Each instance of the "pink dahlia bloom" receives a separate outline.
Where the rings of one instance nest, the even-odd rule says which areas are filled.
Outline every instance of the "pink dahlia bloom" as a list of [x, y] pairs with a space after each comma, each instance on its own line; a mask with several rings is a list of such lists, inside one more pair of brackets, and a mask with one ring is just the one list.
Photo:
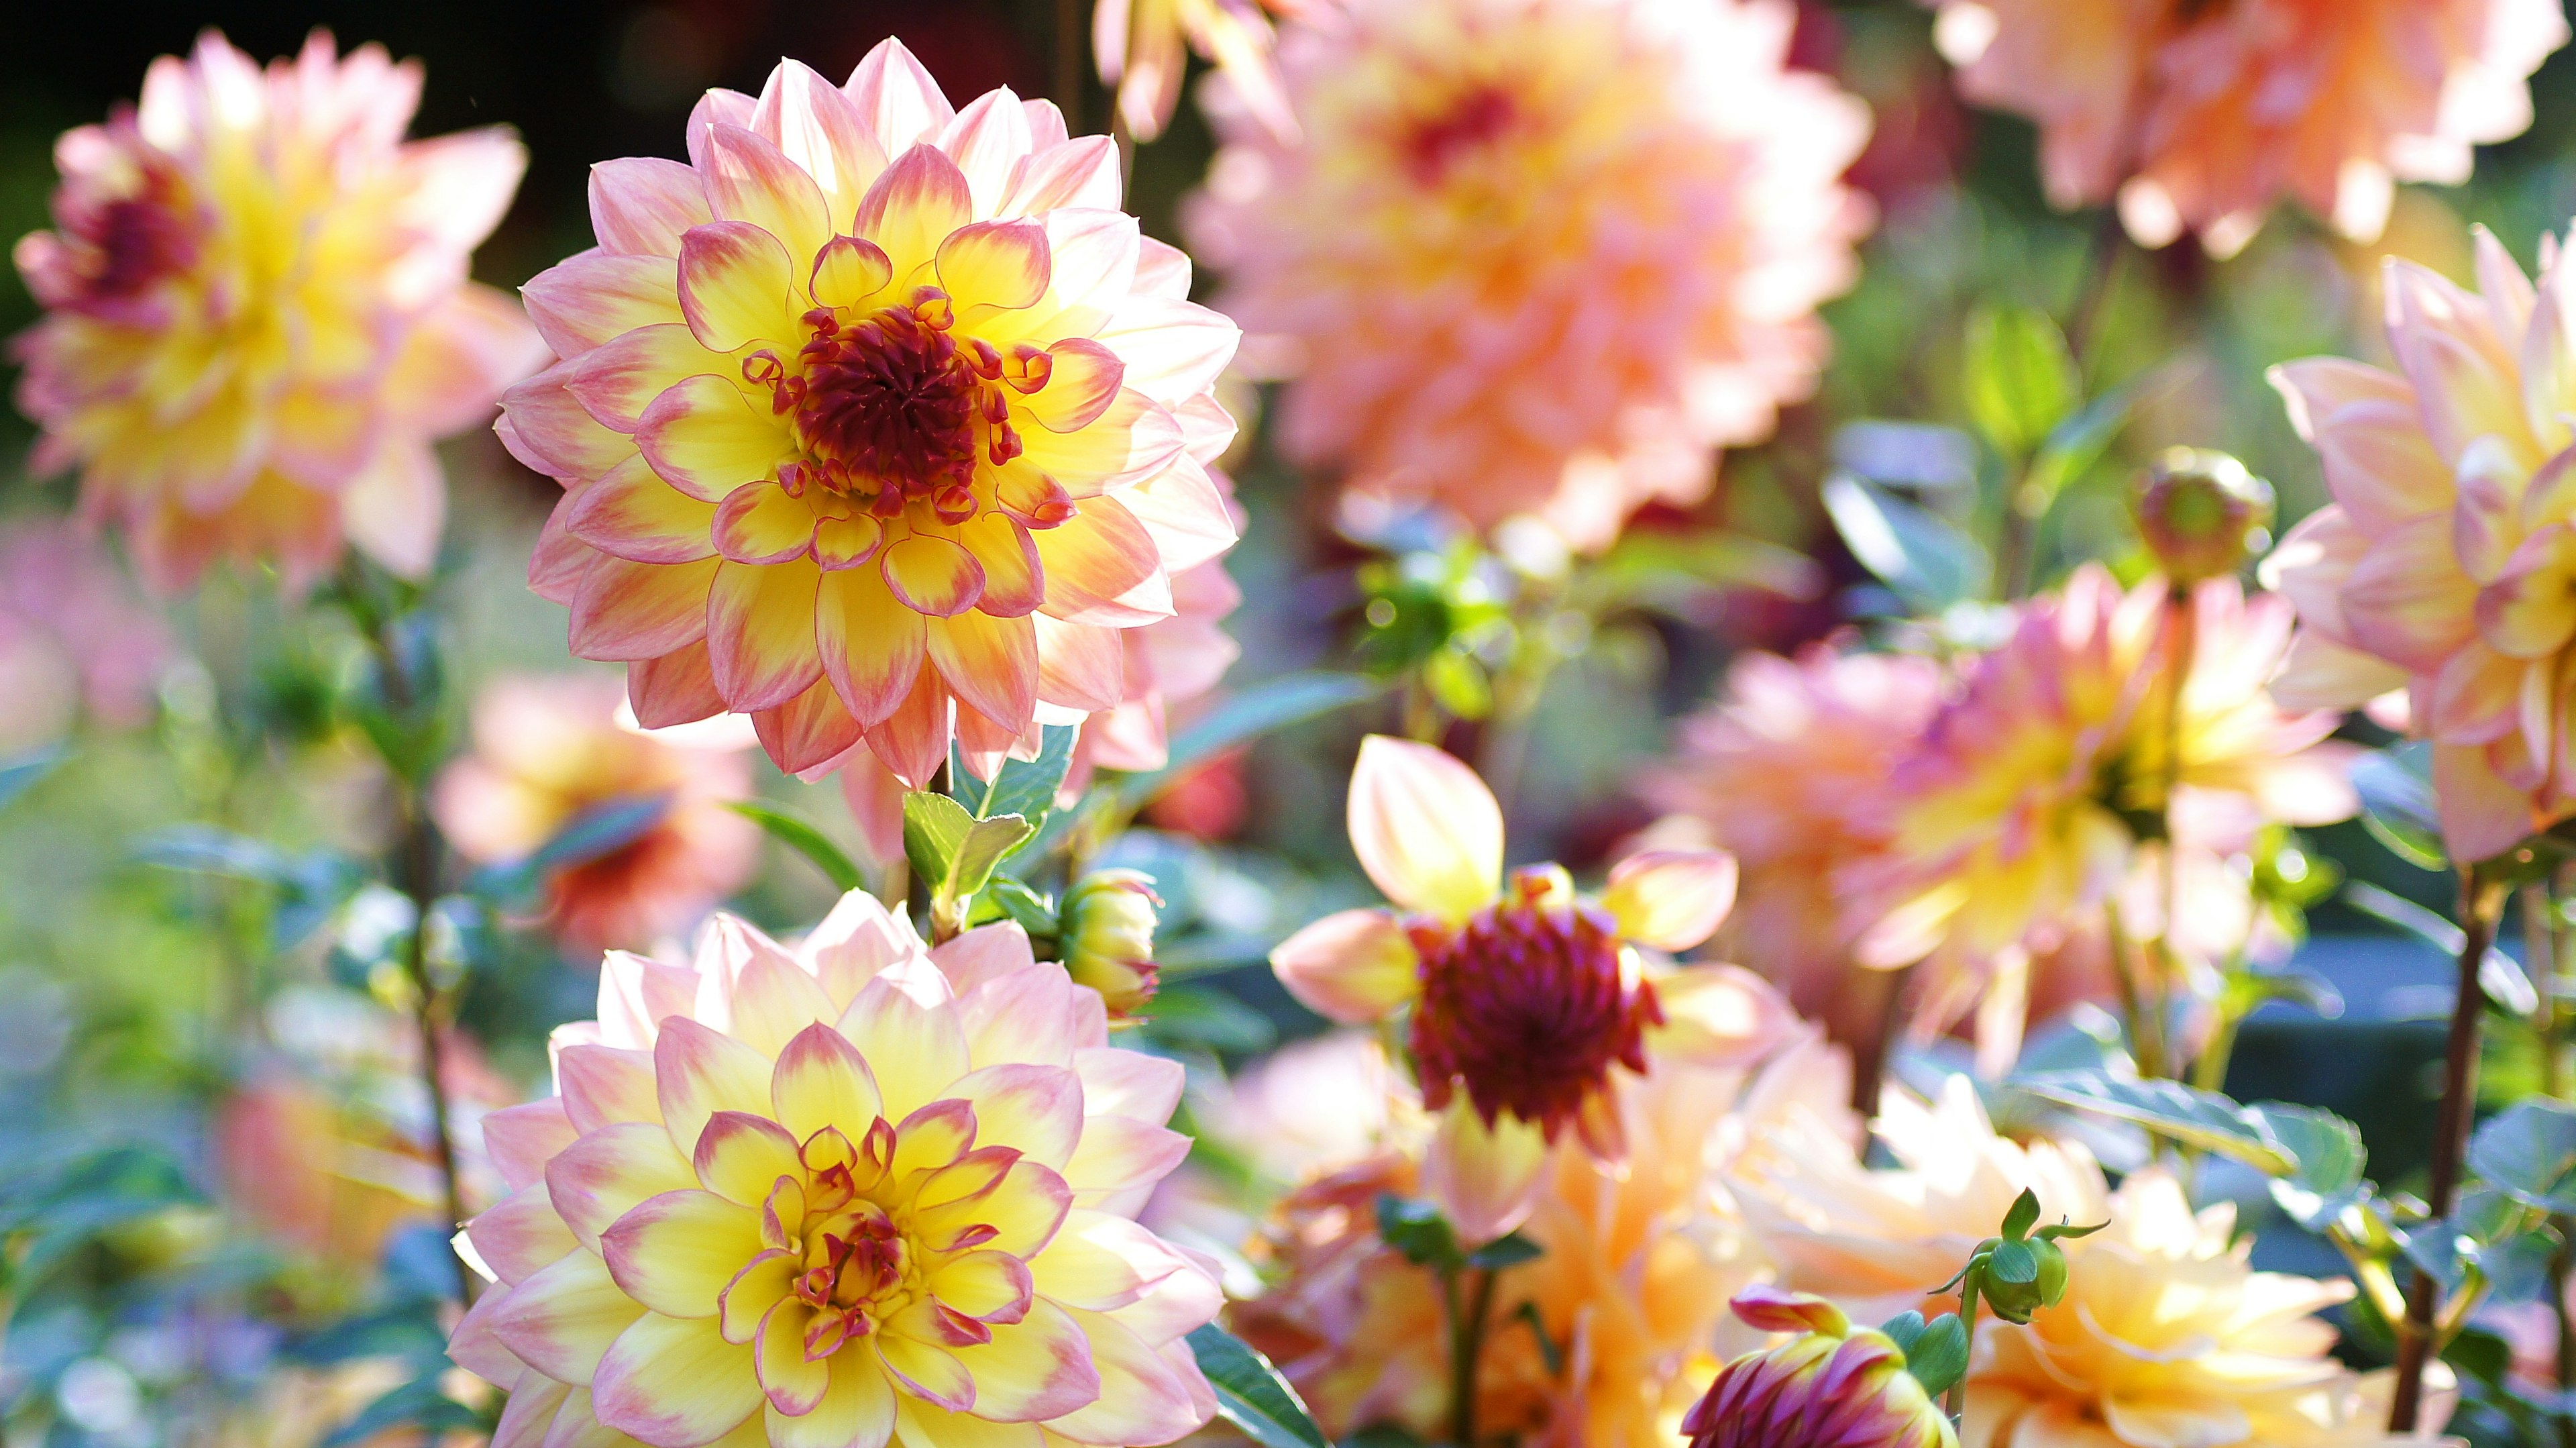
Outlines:
[[542, 363], [544, 349], [515, 304], [467, 279], [470, 253], [506, 212], [524, 168], [524, 150], [504, 127], [405, 143], [423, 78], [416, 63], [395, 64], [372, 44], [339, 58], [330, 36], [317, 30], [298, 57], [261, 69], [209, 29], [186, 60], [163, 56], [148, 69], [139, 105], [65, 134], [56, 145], [55, 229], [21, 238], [14, 259], [45, 316], [17, 340], [20, 407], [43, 428], [38, 470], [81, 469], [83, 514], [126, 529], [139, 567], [157, 588], [181, 589], [219, 556], [272, 563], [299, 588], [335, 564], [346, 540], [399, 573], [418, 577], [435, 561], [445, 488], [430, 440], [485, 421], [502, 388]]
[[496, 1444], [636, 1440], [656, 1448], [767, 1444], [780, 1448], [960, 1448], [964, 1445], [1164, 1445], [1210, 1419], [1215, 1402], [1183, 1336], [1215, 1315], [1222, 1298], [1212, 1273], [1132, 1220], [1190, 1143], [1163, 1126], [1184, 1084], [1178, 1063], [1109, 1046], [1103, 1003], [1053, 964], [1035, 962], [1017, 926], [987, 926], [927, 951], [902, 919], [856, 892], [794, 948], [721, 916], [686, 967], [611, 952], [602, 968], [599, 1020], [558, 1028], [553, 1044], [558, 1096], [487, 1117], [486, 1141], [513, 1194], [468, 1224], [464, 1238], [496, 1281], [461, 1322], [449, 1347], [457, 1362], [511, 1392]]
[[2273, 694], [2288, 708], [2344, 709], [2403, 687], [2414, 730], [2430, 739], [2445, 842], [2460, 860], [2481, 860], [2510, 849], [2527, 834], [2576, 811], [2567, 660], [2576, 645], [2576, 467], [2566, 401], [2576, 361], [2576, 273], [2548, 246], [2537, 291], [2491, 234], [2477, 233], [2479, 292], [2467, 292], [2418, 265], [2391, 261], [2386, 274], [2389, 336], [2397, 372], [2322, 356], [2285, 364], [2271, 374], [2301, 435], [2318, 450], [2333, 503], [2297, 525], [2266, 564], [2267, 577], [2296, 604], [2303, 629]]
[[1538, 514], [1580, 548], [1606, 546], [1632, 511], [1651, 499], [1695, 501], [1711, 487], [1715, 449], [1767, 436], [1778, 405], [1810, 391], [1828, 339], [1812, 308], [1849, 285], [1869, 207], [1836, 181], [1867, 135], [1866, 110], [1824, 77], [1783, 68], [1795, 10], [1774, 0], [1360, 0], [1287, 26], [1278, 53], [1304, 142], [1293, 147], [1246, 119], [1219, 118], [1227, 143], [1191, 216], [1194, 247], [1229, 273], [1221, 304], [1261, 342], [1263, 365], [1299, 375], [1283, 401], [1280, 441], [1301, 462], [1340, 467], [1354, 490], [1441, 503], [1483, 528], [1512, 515]]
[[49, 743], [64, 735], [82, 714], [111, 727], [130, 728], [149, 720], [161, 677], [176, 655], [165, 620], [134, 597], [134, 588], [85, 528], [59, 519], [27, 518], [0, 525], [0, 756]]
[[2026, 115], [2041, 126], [2041, 172], [2052, 202], [2066, 208], [2117, 199], [2126, 228], [2142, 245], [2162, 246], [2188, 229], [2220, 256], [2241, 249], [2279, 198], [2288, 194], [2355, 241], [2376, 241], [2387, 222], [2396, 180], [2462, 183], [2472, 172], [2471, 146], [2518, 136], [2533, 119], [2527, 78], [2569, 35], [2560, 0], [2249, 0], [2193, 7], [2164, 0], [1925, 0], [1940, 7], [1937, 35], [1969, 100]]
[[1347, 807], [1353, 850], [1393, 908], [1344, 910], [1304, 927], [1271, 954], [1279, 979], [1301, 1003], [1344, 1025], [1367, 1025], [1408, 1010], [1408, 1043], [1425, 1104], [1440, 1117], [1425, 1163], [1426, 1184], [1462, 1232], [1481, 1241], [1509, 1231], [1531, 1211], [1551, 1145], [1571, 1127], [1593, 1154], [1616, 1161], [1626, 1150], [1612, 1087], [1617, 1078], [1646, 1073], [1655, 1054], [1720, 1068], [1767, 1057], [1799, 1029], [1785, 1002], [1751, 973], [1732, 966], [1648, 967], [1640, 949], [1672, 953], [1698, 945], [1721, 925], [1735, 896], [1735, 862], [1719, 851], [1653, 851], [1622, 862], [1598, 898], [1577, 897], [1563, 869], [1542, 865], [1503, 875], [1503, 819], [1492, 794], [1468, 766], [1432, 746], [1374, 735], [1362, 743]]
[[819, 777], [865, 746], [907, 784], [924, 785], [957, 738], [974, 768], [989, 770], [1036, 726], [1119, 707], [1127, 688], [1121, 632], [1175, 615], [1171, 575], [1220, 555], [1237, 531], [1207, 467], [1235, 432], [1211, 388], [1235, 348], [1233, 325], [1187, 300], [1189, 262], [1121, 212], [1118, 156], [1107, 138], [1069, 139], [1056, 107], [997, 90], [956, 112], [907, 50], [887, 40], [840, 86], [784, 61], [759, 97], [711, 91], [688, 124], [691, 164], [630, 157], [594, 169], [592, 217], [601, 244], [540, 275], [525, 290], [533, 317], [563, 360], [508, 394], [501, 431], [514, 452], [566, 486], [531, 568], [536, 591], [570, 606], [573, 652], [627, 663], [636, 713], [649, 726], [746, 712], [782, 769]]
[[436, 782], [431, 805], [440, 828], [464, 858], [485, 865], [523, 860], [586, 812], [658, 797], [664, 808], [654, 823], [626, 844], [554, 875], [547, 883], [543, 921], [568, 949], [585, 955], [613, 947], [640, 948], [684, 929], [752, 879], [761, 838], [757, 826], [724, 806], [751, 793], [750, 767], [732, 740], [724, 747], [695, 747], [644, 733], [619, 722], [623, 690], [611, 679], [560, 676], [507, 678], [486, 687], [473, 707], [474, 752], [451, 763]]

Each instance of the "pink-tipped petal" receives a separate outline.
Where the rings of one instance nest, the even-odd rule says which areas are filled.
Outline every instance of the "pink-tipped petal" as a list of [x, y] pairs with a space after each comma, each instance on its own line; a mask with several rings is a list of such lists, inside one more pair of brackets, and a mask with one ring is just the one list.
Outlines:
[[1442, 1208], [1463, 1240], [1478, 1244], [1507, 1234], [1527, 1218], [1539, 1194], [1549, 1146], [1539, 1126], [1505, 1114], [1488, 1126], [1461, 1092], [1443, 1113], [1423, 1165], [1423, 1188]]
[[1352, 777], [1347, 812], [1349, 834], [1362, 866], [1387, 898], [1401, 908], [1459, 921], [1493, 899], [1500, 888], [1504, 833], [1500, 809], [1489, 789], [1470, 767], [1434, 746], [1373, 734], [1362, 743]]
[[1734, 857], [1721, 851], [1643, 851], [1612, 868], [1601, 902], [1619, 924], [1625, 938], [1663, 951], [1680, 952], [1706, 941], [1724, 921], [1735, 900], [1739, 872]]
[[678, 300], [681, 314], [698, 341], [716, 353], [730, 352], [759, 340], [784, 345], [797, 336], [796, 272], [789, 250], [778, 236], [749, 222], [724, 220], [692, 228], [683, 238], [678, 267]]
[[1281, 982], [1300, 1003], [1333, 1021], [1348, 1025], [1372, 1024], [1420, 994], [1419, 955], [1400, 922], [1383, 910], [1353, 909], [1329, 915], [1302, 928], [1274, 949], [1269, 959]]

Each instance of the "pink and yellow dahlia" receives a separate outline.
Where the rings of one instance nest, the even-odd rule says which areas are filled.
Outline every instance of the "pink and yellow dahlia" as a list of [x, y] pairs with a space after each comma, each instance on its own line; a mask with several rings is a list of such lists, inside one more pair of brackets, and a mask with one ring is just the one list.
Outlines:
[[553, 874], [546, 883], [543, 922], [571, 952], [588, 955], [610, 947], [641, 948], [685, 929], [750, 880], [758, 861], [759, 830], [725, 805], [752, 793], [749, 766], [738, 751], [748, 738], [717, 740], [711, 748], [651, 735], [619, 721], [622, 692], [614, 680], [585, 677], [507, 677], [484, 688], [473, 709], [474, 751], [448, 765], [433, 788], [433, 817], [462, 857], [482, 865], [522, 861], [585, 813], [658, 798], [660, 814], [628, 843]]
[[1172, 575], [1224, 552], [1237, 530], [1207, 469], [1235, 431], [1211, 388], [1234, 350], [1234, 326], [1186, 300], [1190, 264], [1119, 211], [1119, 161], [1107, 138], [1069, 139], [1056, 107], [997, 90], [956, 112], [911, 54], [889, 39], [840, 87], [784, 61], [759, 98], [713, 90], [689, 122], [690, 164], [630, 157], [594, 169], [593, 217], [600, 244], [534, 279], [526, 290], [531, 313], [562, 360], [505, 397], [504, 441], [567, 488], [532, 563], [532, 586], [571, 608], [574, 653], [627, 663], [637, 716], [655, 727], [729, 710], [752, 715], [780, 767], [810, 776], [836, 768], [864, 742], [895, 775], [918, 787], [946, 760], [952, 734], [986, 771], [1038, 723], [1118, 708], [1126, 693], [1121, 631], [1173, 616]]
[[1188, 1140], [1162, 1126], [1183, 1086], [1177, 1063], [1108, 1046], [1103, 1004], [1053, 965], [1034, 962], [1017, 926], [985, 926], [926, 952], [905, 922], [857, 892], [793, 950], [721, 916], [688, 967], [612, 952], [602, 968], [599, 1020], [558, 1029], [553, 1043], [559, 1096], [487, 1117], [486, 1138], [513, 1194], [468, 1224], [464, 1240], [497, 1281], [455, 1330], [455, 1360], [512, 1392], [496, 1443], [640, 1441], [655, 1448], [851, 1448], [1060, 1443], [1155, 1446], [1206, 1423], [1215, 1404], [1183, 1335], [1213, 1317], [1222, 1298], [1210, 1272], [1132, 1221], [1153, 1187], [1187, 1153]]
[[1692, 1448], [1957, 1448], [1958, 1436], [1947, 1417], [1908, 1369], [1906, 1354], [1895, 1341], [1875, 1329], [1858, 1328], [1833, 1304], [1805, 1295], [1758, 1286], [1738, 1295], [1731, 1307], [1749, 1327], [1795, 1335], [1787, 1343], [1746, 1354], [1728, 1363], [1680, 1425]]
[[2485, 860], [2576, 809], [2567, 662], [2576, 656], [2576, 459], [2568, 419], [2576, 365], [2576, 271], [2549, 245], [2537, 290], [2489, 233], [2476, 237], [2480, 291], [2471, 293], [2410, 262], [2387, 266], [2388, 332], [2397, 372], [2332, 357], [2285, 363], [2271, 374], [2302, 437], [2318, 450], [2333, 503], [2294, 527], [2265, 566], [2267, 578], [2297, 605], [2303, 628], [2274, 694], [2288, 707], [2342, 709], [2403, 687], [2414, 731], [2429, 739], [2445, 842], [2458, 859]]
[[1942, 701], [1942, 670], [1931, 660], [1914, 655], [1860, 653], [1819, 644], [1790, 659], [1754, 652], [1732, 664], [1718, 699], [1679, 727], [1675, 755], [1647, 775], [1640, 793], [1651, 806], [1683, 818], [1703, 840], [1734, 855], [1743, 874], [1739, 900], [1717, 940], [1729, 958], [1745, 961], [1784, 991], [1801, 1016], [1824, 1021], [1837, 1039], [1856, 1040], [1876, 1029], [1850, 988], [1856, 940], [1868, 921], [1855, 918], [1836, 881], [1884, 854], [1896, 830], [1887, 800], [1898, 764], [1915, 748]]
[[1812, 309], [1850, 284], [1868, 205], [1836, 182], [1867, 134], [1866, 110], [1823, 77], [1784, 68], [1795, 9], [1772, 0], [1357, 0], [1287, 26], [1278, 51], [1302, 145], [1220, 116], [1227, 143], [1191, 216], [1194, 248], [1229, 274], [1221, 303], [1258, 340], [1264, 368], [1298, 375], [1282, 403], [1280, 442], [1298, 461], [1338, 467], [1358, 493], [1441, 503], [1481, 528], [1518, 514], [1538, 514], [1579, 548], [1603, 547], [1647, 500], [1695, 501], [1712, 486], [1714, 450], [1767, 435], [1778, 405], [1810, 391], [1828, 340]]
[[418, 577], [435, 561], [445, 483], [429, 441], [485, 420], [502, 389], [540, 364], [544, 351], [515, 304], [466, 278], [470, 253], [505, 213], [525, 166], [523, 148], [503, 127], [405, 143], [423, 79], [417, 63], [394, 64], [372, 44], [339, 58], [330, 36], [317, 30], [296, 59], [260, 68], [209, 29], [186, 60], [163, 56], [148, 70], [138, 106], [60, 138], [53, 230], [21, 238], [14, 259], [45, 316], [17, 340], [20, 407], [43, 428], [37, 470], [81, 469], [83, 514], [126, 529], [138, 565], [157, 588], [184, 588], [216, 557], [271, 563], [297, 588], [331, 568], [347, 540], [395, 571]]
[[[2245, 597], [2233, 577], [2210, 580], [2191, 592], [2193, 650], [2178, 723], [2170, 725], [2173, 668], [2165, 582], [2153, 578], [2124, 593], [2099, 565], [2085, 565], [2057, 593], [2028, 601], [2008, 642], [1973, 663], [1964, 693], [1935, 716], [1922, 751], [1898, 771], [1896, 827], [1886, 854], [1853, 883], [1857, 896], [1878, 918], [1859, 946], [1864, 963], [1890, 968], [1928, 959], [1934, 967], [1920, 1023], [1943, 1027], [1983, 997], [1980, 1035], [1993, 1065], [2007, 1064], [2018, 1037], [2032, 960], [2099, 926], [2103, 908], [2153, 853], [2129, 821], [2165, 819], [2169, 810], [2184, 864], [2244, 851], [2265, 822], [2312, 825], [2349, 817], [2357, 803], [2345, 773], [2350, 748], [2325, 742], [2338, 723], [2332, 711], [2286, 712], [2264, 690], [2290, 644], [2292, 608], [2281, 596]], [[2226, 872], [2191, 868], [2180, 877], [2226, 885]], [[2159, 918], [2125, 922], [2139, 938], [2161, 932]], [[2179, 931], [2170, 944], [2185, 951], [2194, 938]]]
[[1786, 1003], [1750, 973], [1727, 965], [1648, 970], [1638, 947], [1666, 953], [1697, 946], [1721, 924], [1734, 897], [1735, 863], [1714, 850], [1641, 853], [1616, 868], [1599, 899], [1577, 897], [1565, 872], [1552, 864], [1503, 874], [1503, 823], [1495, 798], [1469, 767], [1432, 746], [1371, 735], [1358, 754], [1348, 800], [1349, 835], [1363, 867], [1394, 908], [1345, 910], [1308, 925], [1272, 952], [1277, 976], [1302, 1003], [1343, 1024], [1360, 1025], [1408, 1011], [1408, 1043], [1425, 1106], [1441, 1115], [1425, 1183], [1463, 1233], [1480, 1241], [1511, 1230], [1535, 1201], [1549, 1148], [1570, 1125], [1594, 1153], [1614, 1160], [1624, 1153], [1611, 1084], [1618, 1073], [1645, 1073], [1652, 1053], [1722, 1065], [1760, 1059], [1792, 1032]]
[[1292, 15], [1313, 9], [1329, 0], [1100, 0], [1093, 13], [1093, 50], [1101, 82], [1114, 88], [1118, 116], [1130, 136], [1141, 142], [1158, 138], [1173, 113], [1188, 64], [1185, 48], [1218, 66], [1229, 82], [1234, 100], [1274, 134], [1293, 141], [1298, 133], [1270, 53], [1275, 36], [1263, 10]]
[[132, 584], [86, 529], [66, 520], [27, 517], [0, 524], [0, 757], [49, 744], [66, 735], [82, 717], [112, 728], [134, 728], [150, 719], [161, 679], [177, 654], [164, 618], [137, 598]]
[[1925, 0], [1940, 7], [1936, 36], [1970, 100], [2027, 115], [2040, 125], [2042, 175], [2051, 200], [2064, 209], [2116, 199], [2128, 232], [2143, 245], [2161, 246], [2190, 230], [2216, 255], [2233, 254], [2258, 230], [2271, 206], [2286, 193], [2354, 241], [2375, 241], [2387, 223], [2396, 180], [2459, 184], [2471, 174], [2472, 146], [2518, 136], [2533, 118], [2527, 78], [2569, 35], [2560, 0], [2239, 0], [2213, 5], [2177, 0]]

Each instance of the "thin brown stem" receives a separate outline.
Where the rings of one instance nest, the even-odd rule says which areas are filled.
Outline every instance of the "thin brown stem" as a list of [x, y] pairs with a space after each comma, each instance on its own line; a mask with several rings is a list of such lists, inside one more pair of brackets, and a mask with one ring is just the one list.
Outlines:
[[1454, 1274], [1450, 1280], [1449, 1303], [1452, 1310], [1451, 1412], [1452, 1448], [1472, 1448], [1475, 1441], [1480, 1359], [1498, 1274], [1490, 1270], [1477, 1271], [1463, 1317], [1457, 1313], [1458, 1296]]
[[1083, 134], [1083, 79], [1085, 43], [1082, 0], [1056, 0], [1052, 90], [1054, 100], [1063, 113], [1070, 133], [1078, 136]]
[[[2463, 1151], [2473, 1123], [2477, 1064], [2485, 999], [2478, 977], [2502, 911], [2506, 891], [2473, 866], [2462, 870], [2460, 908], [2463, 943], [2457, 964], [2457, 990], [2446, 1045], [2443, 1095], [2435, 1127], [2426, 1204], [2431, 1220], [2446, 1218], [2454, 1205]], [[2412, 1433], [2420, 1412], [2424, 1374], [2437, 1345], [2435, 1323], [2438, 1288], [2432, 1276], [2419, 1268], [2408, 1285], [2406, 1318], [2398, 1333], [2398, 1374], [2388, 1422], [2391, 1433]]]

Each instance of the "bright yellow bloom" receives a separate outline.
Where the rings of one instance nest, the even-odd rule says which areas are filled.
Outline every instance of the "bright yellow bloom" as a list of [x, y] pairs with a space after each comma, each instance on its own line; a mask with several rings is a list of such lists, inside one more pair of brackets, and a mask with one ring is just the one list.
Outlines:
[[1211, 388], [1235, 348], [1234, 325], [1187, 300], [1190, 263], [1122, 213], [1116, 150], [1102, 137], [1070, 139], [1056, 107], [995, 90], [956, 112], [911, 54], [887, 40], [839, 87], [794, 61], [780, 64], [760, 97], [710, 91], [687, 128], [691, 164], [630, 157], [594, 169], [592, 207], [600, 243], [529, 283], [529, 309], [563, 360], [505, 398], [504, 440], [567, 487], [531, 570], [538, 592], [569, 605], [575, 654], [628, 663], [637, 715], [654, 727], [729, 711], [751, 714], [774, 761], [808, 777], [835, 769], [863, 743], [907, 784], [924, 785], [958, 738], [971, 766], [987, 772], [1039, 722], [1071, 723], [1126, 699], [1121, 631], [1173, 616], [1172, 574], [1223, 553], [1237, 527], [1207, 468], [1235, 432]]
[[332, 567], [346, 539], [399, 573], [424, 574], [438, 551], [445, 486], [429, 440], [484, 421], [502, 388], [541, 364], [544, 349], [515, 304], [466, 278], [470, 253], [506, 211], [524, 168], [524, 151], [503, 127], [405, 143], [422, 71], [367, 45], [340, 59], [328, 34], [316, 32], [296, 59], [261, 69], [210, 29], [186, 61], [164, 56], [149, 68], [138, 107], [60, 139], [54, 230], [22, 238], [15, 261], [47, 315], [15, 344], [26, 365], [18, 403], [44, 430], [38, 469], [81, 468], [83, 512], [126, 528], [139, 566], [158, 587], [183, 588], [218, 556], [273, 563], [297, 587]]
[[1178, 1064], [1108, 1046], [1104, 1005], [1052, 964], [1035, 963], [1017, 926], [988, 926], [926, 952], [905, 922], [856, 892], [794, 950], [722, 916], [686, 968], [612, 952], [602, 970], [600, 1018], [555, 1033], [557, 1098], [487, 1117], [487, 1141], [514, 1194], [470, 1223], [466, 1240], [501, 1283], [478, 1300], [450, 1344], [457, 1361], [512, 1391], [496, 1442], [593, 1442], [609, 1430], [651, 1445], [795, 1448], [1040, 1448], [1058, 1441], [1126, 1447], [1172, 1442], [1208, 1420], [1215, 1404], [1183, 1335], [1213, 1317], [1221, 1298], [1210, 1274], [1132, 1220], [1154, 1186], [1187, 1153], [1188, 1139], [1162, 1127], [1183, 1085]]

